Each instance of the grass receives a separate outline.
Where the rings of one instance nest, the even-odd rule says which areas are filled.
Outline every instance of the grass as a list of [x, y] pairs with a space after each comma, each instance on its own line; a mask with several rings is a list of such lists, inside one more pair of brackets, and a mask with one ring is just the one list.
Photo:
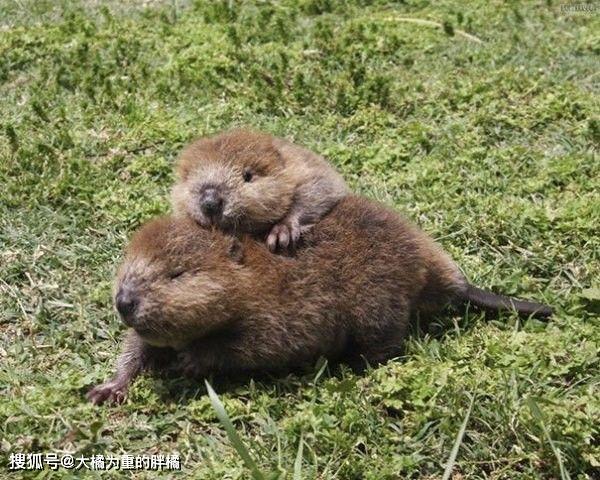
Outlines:
[[[453, 479], [593, 478], [600, 466], [599, 403], [600, 193], [599, 13], [562, 12], [559, 2], [333, 1], [64, 2], [0, 0], [0, 294], [0, 462], [4, 477], [10, 452], [55, 452], [79, 455], [181, 453], [183, 472], [202, 479], [249, 478], [250, 473], [221, 426], [204, 386], [180, 379], [139, 378], [123, 406], [96, 408], [85, 402], [85, 391], [111, 374], [123, 329], [111, 308], [111, 281], [129, 234], [144, 221], [167, 210], [173, 160], [181, 147], [193, 137], [237, 125], [249, 125], [291, 138], [327, 155], [356, 191], [397, 207], [440, 241], [477, 285], [550, 303], [558, 310], [551, 322], [521, 321], [508, 314], [492, 322], [472, 312], [431, 321], [424, 334], [409, 337], [404, 357], [363, 374], [318, 372], [214, 387], [242, 442], [261, 472], [279, 472], [282, 478], [362, 479], [441, 478], [450, 462]], [[70, 475], [63, 470], [46, 474], [52, 478]], [[150, 478], [152, 472], [135, 472], [134, 478]]]

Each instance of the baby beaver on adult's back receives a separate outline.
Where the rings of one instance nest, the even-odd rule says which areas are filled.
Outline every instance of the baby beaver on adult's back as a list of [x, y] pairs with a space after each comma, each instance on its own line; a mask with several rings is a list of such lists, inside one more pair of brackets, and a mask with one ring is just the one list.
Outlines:
[[322, 218], [348, 191], [344, 180], [323, 157], [305, 148], [283, 139], [259, 132], [237, 129], [196, 140], [183, 150], [177, 164], [177, 181], [172, 192], [172, 202], [175, 213], [189, 216], [205, 227], [216, 226], [225, 231], [240, 233], [267, 234], [267, 244], [271, 250], [285, 249], [296, 244], [302, 234]]
[[343, 356], [352, 360], [362, 357], [373, 365], [399, 354], [410, 316], [418, 312], [429, 314], [439, 311], [446, 303], [470, 301], [487, 308], [504, 309], [513, 308], [526, 315], [548, 316], [552, 311], [547, 306], [498, 296], [469, 285], [459, 269], [432, 239], [391, 210], [364, 198], [349, 196], [340, 201], [304, 238], [304, 243], [293, 258], [271, 254], [265, 245], [249, 237], [239, 240], [220, 231], [205, 229], [185, 217], [167, 217], [149, 222], [133, 237], [116, 283], [116, 306], [124, 322], [131, 327], [113, 379], [91, 391], [88, 397], [96, 404], [108, 399], [121, 400], [134, 376], [168, 352], [172, 365], [193, 376], [243, 371], [274, 370], [311, 364], [320, 356], [335, 360]]

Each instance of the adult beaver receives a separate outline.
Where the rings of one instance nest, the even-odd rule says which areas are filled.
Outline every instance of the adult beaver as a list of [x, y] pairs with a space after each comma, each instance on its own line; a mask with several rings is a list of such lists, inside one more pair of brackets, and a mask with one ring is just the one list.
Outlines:
[[142, 370], [153, 365], [167, 353], [172, 365], [193, 376], [243, 371], [272, 370], [300, 366], [313, 362], [321, 355], [329, 359], [364, 359], [373, 365], [398, 355], [412, 314], [428, 315], [439, 311], [447, 304], [469, 302], [482, 307], [502, 310], [513, 309], [525, 316], [548, 316], [553, 312], [549, 307], [486, 292], [469, 284], [456, 265], [432, 239], [392, 210], [369, 200], [352, 195], [344, 198], [303, 238], [303, 243], [294, 256], [272, 255], [264, 244], [248, 236], [238, 239], [217, 229], [206, 229], [187, 217], [165, 217], [149, 222], [134, 235], [116, 281], [115, 303], [124, 323], [131, 327], [113, 379], [89, 392], [90, 401], [122, 400], [131, 381]]

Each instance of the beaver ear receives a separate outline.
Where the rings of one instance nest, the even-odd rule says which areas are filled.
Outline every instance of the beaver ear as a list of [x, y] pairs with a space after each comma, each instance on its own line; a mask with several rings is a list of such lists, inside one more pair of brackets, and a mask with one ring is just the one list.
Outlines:
[[235, 237], [231, 237], [230, 242], [228, 246], [228, 254], [231, 259], [235, 262], [241, 264], [243, 261], [243, 246], [241, 241]]
[[281, 165], [282, 165], [285, 167], [287, 163], [287, 159], [286, 158], [285, 153], [278, 149], [276, 152], [277, 154], [278, 159]]

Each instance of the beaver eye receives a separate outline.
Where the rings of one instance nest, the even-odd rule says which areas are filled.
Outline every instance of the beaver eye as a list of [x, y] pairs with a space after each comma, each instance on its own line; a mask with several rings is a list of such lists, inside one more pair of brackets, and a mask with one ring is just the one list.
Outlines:
[[182, 268], [178, 268], [169, 273], [169, 277], [171, 280], [175, 279], [179, 277], [185, 273], [185, 270]]
[[253, 174], [251, 170], [247, 168], [243, 170], [243, 178], [245, 182], [250, 182], [253, 178]]

